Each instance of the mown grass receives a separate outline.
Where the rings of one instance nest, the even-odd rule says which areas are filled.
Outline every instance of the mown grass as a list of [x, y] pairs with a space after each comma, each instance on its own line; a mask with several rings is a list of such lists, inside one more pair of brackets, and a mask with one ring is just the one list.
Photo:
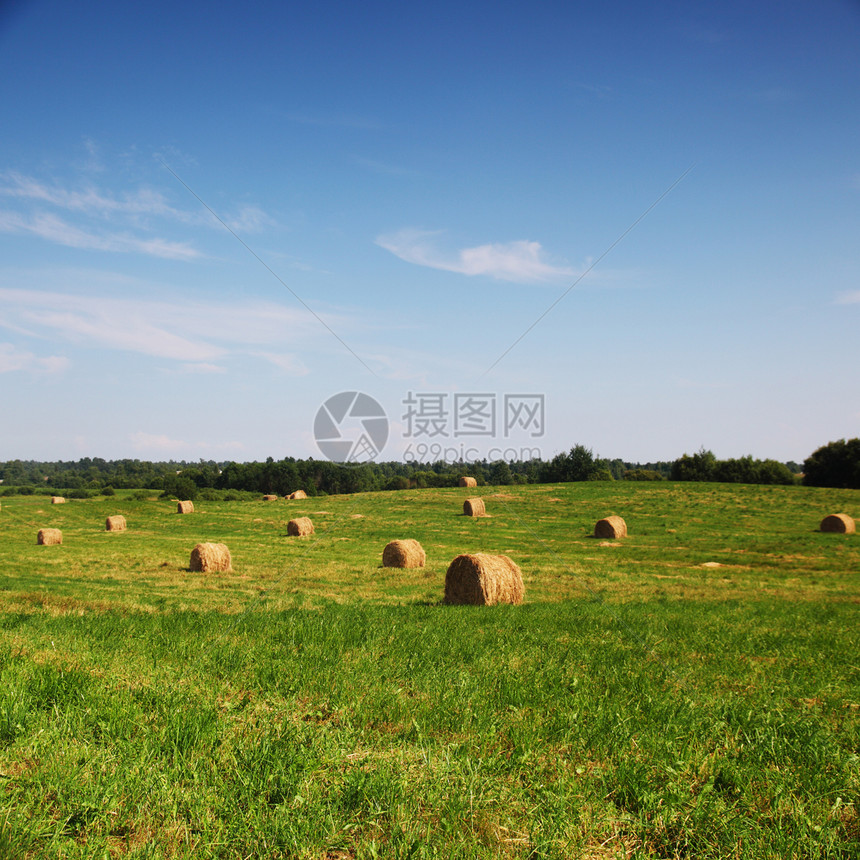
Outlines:
[[[410, 491], [282, 502], [201, 503], [194, 515], [178, 516], [167, 502], [116, 499], [49, 506], [27, 499], [4, 500], [0, 516], [0, 857], [300, 858], [443, 857], [856, 857], [860, 851], [859, 538], [816, 533], [822, 515], [841, 510], [858, 517], [857, 492], [715, 485], [570, 485], [482, 490], [492, 517], [475, 521], [457, 515], [465, 491]], [[446, 565], [460, 551], [509, 553], [525, 571], [527, 604], [520, 607], [446, 607], [439, 604]], [[188, 574], [189, 551], [198, 540], [224, 540], [234, 554], [234, 575]], [[419, 538], [429, 554], [425, 571], [391, 571], [378, 567], [385, 541], [404, 536]], [[632, 537], [605, 543], [587, 536], [599, 516], [624, 515]], [[313, 538], [286, 539], [286, 519], [311, 515], [319, 531]], [[35, 530], [48, 525], [63, 528], [63, 547], [36, 547]], [[103, 533], [107, 513], [125, 514], [129, 532]]]

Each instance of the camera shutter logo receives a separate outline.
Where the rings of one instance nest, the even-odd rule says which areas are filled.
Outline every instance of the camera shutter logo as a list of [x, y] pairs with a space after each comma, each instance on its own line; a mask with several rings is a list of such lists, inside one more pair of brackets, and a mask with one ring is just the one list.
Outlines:
[[386, 444], [389, 432], [388, 418], [382, 406], [372, 397], [362, 392], [348, 391], [331, 396], [320, 407], [314, 420], [314, 436], [320, 450], [329, 460], [339, 463], [363, 463], [375, 460]]

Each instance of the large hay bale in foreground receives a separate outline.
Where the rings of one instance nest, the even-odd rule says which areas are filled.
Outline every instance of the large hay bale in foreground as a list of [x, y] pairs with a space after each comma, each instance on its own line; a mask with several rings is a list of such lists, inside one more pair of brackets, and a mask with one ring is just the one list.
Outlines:
[[314, 527], [310, 518], [306, 517], [301, 517], [289, 521], [287, 527], [288, 536], [306, 536], [314, 533]]
[[273, 494], [267, 494], [263, 496], [263, 500], [266, 501], [276, 501], [278, 498], [278, 496]]
[[51, 504], [62, 504], [66, 502], [66, 498], [59, 496], [51, 496]]
[[187, 500], [185, 501], [179, 501], [177, 505], [177, 513], [184, 514], [195, 512], [194, 511], [193, 501]]
[[292, 500], [306, 499], [307, 495], [305, 491], [301, 490], [297, 490], [289, 495], [287, 499]]
[[462, 476], [459, 480], [459, 487], [477, 487], [477, 481], [474, 477]]
[[594, 535], [596, 537], [613, 539], [627, 536], [627, 528], [624, 519], [619, 516], [611, 516], [600, 520], [595, 524]]
[[492, 605], [500, 603], [521, 604], [524, 596], [524, 586], [521, 572], [518, 566], [507, 556], [478, 553], [459, 555], [451, 563], [446, 573], [445, 586], [445, 603], [463, 605]]
[[463, 508], [464, 516], [481, 517], [486, 515], [485, 505], [483, 499], [479, 498], [472, 498], [464, 501]]
[[856, 525], [854, 520], [846, 514], [840, 513], [827, 516], [821, 521], [820, 528], [820, 532], [827, 532], [847, 534], [852, 534], [856, 532]]
[[121, 531], [126, 530], [127, 526], [125, 517], [121, 515], [116, 515], [112, 516], [108, 516], [106, 520], [106, 531]]
[[232, 572], [232, 559], [228, 548], [225, 544], [208, 542], [197, 544], [191, 552], [189, 567], [190, 571], [211, 572]]
[[37, 545], [57, 545], [62, 544], [62, 533], [59, 529], [51, 528], [43, 528], [38, 531], [37, 538]]
[[399, 568], [416, 568], [425, 566], [426, 554], [419, 541], [412, 539], [390, 541], [384, 548], [382, 558], [384, 567]]

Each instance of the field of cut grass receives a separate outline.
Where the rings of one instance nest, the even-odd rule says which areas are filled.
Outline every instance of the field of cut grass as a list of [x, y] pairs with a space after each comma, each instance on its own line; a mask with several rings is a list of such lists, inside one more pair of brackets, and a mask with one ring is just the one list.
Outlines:
[[[854, 858], [860, 849], [860, 538], [816, 531], [823, 515], [841, 511], [860, 519], [860, 492], [795, 487], [617, 483], [393, 492], [272, 502], [197, 502], [195, 514], [180, 516], [169, 502], [115, 497], [52, 505], [43, 497], [4, 497], [0, 511], [0, 858], [701, 857]], [[446, 607], [440, 603], [447, 564], [460, 552], [508, 553], [523, 569], [527, 602], [521, 607]], [[429, 559], [425, 569], [392, 571], [379, 566], [385, 542], [402, 536], [420, 539]], [[196, 574], [186, 569], [195, 542], [224, 541], [233, 553], [233, 574]], [[615, 513], [625, 517], [631, 537], [606, 542], [590, 536], [596, 519]], [[490, 517], [475, 520], [458, 515], [467, 494], [483, 495]], [[318, 531], [310, 538], [287, 538], [286, 521], [310, 515]], [[63, 546], [36, 546], [38, 528], [62, 528]], [[105, 516], [121, 513], [129, 520], [127, 533], [105, 533]]]

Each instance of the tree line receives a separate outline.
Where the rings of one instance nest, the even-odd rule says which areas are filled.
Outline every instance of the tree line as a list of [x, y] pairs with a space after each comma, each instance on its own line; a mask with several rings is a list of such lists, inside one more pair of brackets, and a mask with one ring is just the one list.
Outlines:
[[708, 449], [670, 461], [636, 463], [596, 457], [589, 448], [578, 444], [548, 460], [449, 463], [384, 462], [345, 466], [324, 460], [285, 458], [277, 461], [270, 457], [264, 462], [169, 461], [153, 462], [135, 459], [109, 460], [98, 458], [51, 462], [14, 460], [0, 463], [1, 493], [65, 491], [72, 496], [127, 489], [157, 490], [170, 497], [195, 498], [206, 491], [224, 493], [274, 493], [282, 496], [300, 488], [313, 495], [416, 488], [456, 486], [463, 473], [475, 477], [481, 486], [604, 480], [673, 481], [708, 481], [763, 484], [797, 484], [802, 468], [804, 485], [860, 488], [860, 438], [829, 443], [816, 451], [801, 465], [748, 457], [720, 460]]

